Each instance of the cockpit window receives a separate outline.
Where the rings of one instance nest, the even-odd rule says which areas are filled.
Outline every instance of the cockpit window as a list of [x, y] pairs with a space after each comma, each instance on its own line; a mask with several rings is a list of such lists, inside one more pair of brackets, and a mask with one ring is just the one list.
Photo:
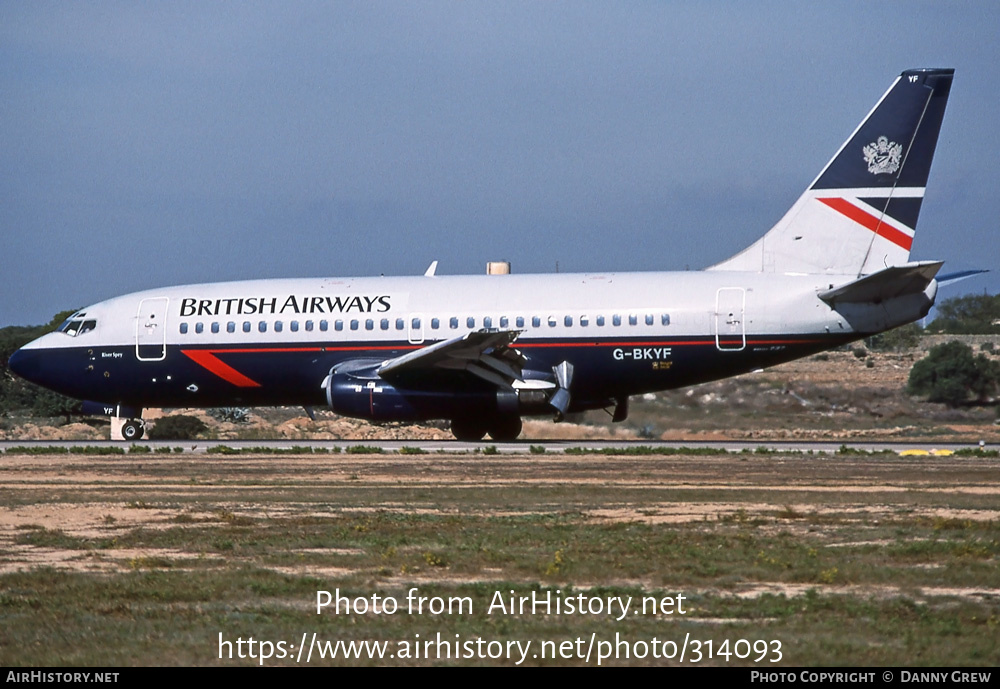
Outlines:
[[86, 319], [86, 313], [80, 312], [67, 319], [57, 330], [73, 337], [84, 334], [96, 328], [96, 319]]

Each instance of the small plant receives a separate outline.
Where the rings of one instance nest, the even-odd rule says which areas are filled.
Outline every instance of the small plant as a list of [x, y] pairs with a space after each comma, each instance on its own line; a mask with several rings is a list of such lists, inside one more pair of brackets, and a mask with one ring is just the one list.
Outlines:
[[494, 445], [485, 446], [482, 450], [483, 455], [496, 455], [499, 453], [497, 447]]
[[555, 553], [552, 561], [548, 563], [544, 571], [545, 576], [553, 576], [559, 574], [562, 570], [565, 563], [565, 557], [562, 549], [558, 549]]
[[853, 355], [857, 358], [862, 360], [868, 356], [868, 351], [861, 347], [857, 347], [852, 350]]
[[423, 557], [425, 561], [429, 566], [438, 567], [447, 567], [449, 563], [444, 557], [434, 553], [426, 552]]
[[250, 419], [250, 409], [241, 407], [222, 407], [214, 409], [209, 412], [212, 417], [220, 421], [238, 424], [248, 423]]
[[545, 454], [546, 450], [545, 446], [537, 445], [531, 445], [529, 449], [531, 454]]
[[207, 454], [212, 454], [233, 455], [240, 454], [240, 450], [229, 446], [221, 445], [217, 445], [207, 449]]

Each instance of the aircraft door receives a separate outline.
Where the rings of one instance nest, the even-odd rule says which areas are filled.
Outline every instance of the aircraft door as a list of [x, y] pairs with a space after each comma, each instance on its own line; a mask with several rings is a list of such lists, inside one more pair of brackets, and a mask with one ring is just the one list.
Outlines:
[[161, 297], [143, 299], [139, 305], [135, 324], [136, 358], [141, 361], [162, 361], [166, 356], [166, 327], [168, 298]]
[[716, 346], [719, 351], [741, 351], [746, 347], [745, 324], [745, 288], [720, 288], [717, 293], [716, 318]]

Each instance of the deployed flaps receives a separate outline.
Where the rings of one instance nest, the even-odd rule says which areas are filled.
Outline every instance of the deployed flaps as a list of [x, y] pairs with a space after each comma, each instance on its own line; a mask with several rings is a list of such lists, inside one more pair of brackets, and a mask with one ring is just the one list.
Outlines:
[[572, 364], [565, 361], [552, 368], [556, 378], [558, 387], [550, 399], [549, 404], [557, 410], [556, 420], [561, 421], [568, 409], [571, 401], [570, 388], [574, 369]]

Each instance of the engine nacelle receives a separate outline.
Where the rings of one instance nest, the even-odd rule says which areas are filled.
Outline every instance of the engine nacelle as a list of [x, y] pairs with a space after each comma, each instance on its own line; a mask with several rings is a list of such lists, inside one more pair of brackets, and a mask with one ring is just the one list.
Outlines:
[[487, 391], [475, 392], [432, 391], [400, 389], [380, 379], [368, 379], [342, 373], [335, 373], [328, 377], [326, 385], [326, 397], [331, 410], [340, 415], [377, 421], [415, 421], [435, 419], [451, 419], [459, 415], [496, 413], [496, 395]]
[[376, 421], [415, 421], [477, 417], [488, 418], [546, 414], [551, 412], [546, 392], [535, 390], [510, 391], [476, 390], [459, 391], [451, 390], [425, 390], [398, 388], [378, 377], [355, 371], [350, 373], [332, 372], [325, 382], [326, 397], [330, 409], [339, 415]]

